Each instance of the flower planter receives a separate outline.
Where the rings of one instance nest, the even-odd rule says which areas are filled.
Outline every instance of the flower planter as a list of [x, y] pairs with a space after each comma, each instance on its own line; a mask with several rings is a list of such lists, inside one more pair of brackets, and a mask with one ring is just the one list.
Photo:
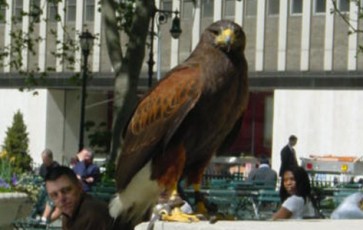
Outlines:
[[25, 217], [30, 215], [32, 204], [30, 200], [27, 195], [28, 194], [15, 192], [13, 193], [0, 193], [0, 229], [12, 229], [11, 226], [12, 222], [17, 219]]

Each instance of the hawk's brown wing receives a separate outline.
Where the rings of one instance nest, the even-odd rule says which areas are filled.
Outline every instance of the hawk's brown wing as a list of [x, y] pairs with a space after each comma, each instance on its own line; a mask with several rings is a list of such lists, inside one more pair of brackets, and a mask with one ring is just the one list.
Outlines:
[[[201, 93], [200, 67], [196, 66], [194, 67], [183, 67], [172, 70], [162, 81], [140, 101], [133, 114], [125, 134], [125, 144], [122, 149], [122, 152], [118, 159], [117, 164], [116, 180], [118, 189], [124, 189], [131, 179], [144, 165], [150, 159], [157, 144], [161, 144], [162, 147], [166, 145], [184, 118], [197, 102]], [[159, 143], [162, 139], [163, 143]]]

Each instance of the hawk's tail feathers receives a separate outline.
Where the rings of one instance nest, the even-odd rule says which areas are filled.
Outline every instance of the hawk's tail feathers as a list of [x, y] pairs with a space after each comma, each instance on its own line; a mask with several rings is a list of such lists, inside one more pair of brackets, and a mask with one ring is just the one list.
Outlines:
[[156, 180], [151, 180], [151, 165], [152, 164], [148, 163], [135, 175], [125, 189], [119, 192], [111, 201], [109, 205], [109, 213], [114, 219], [119, 218], [122, 222], [129, 223], [135, 226], [145, 220], [145, 219], [150, 213], [157, 201], [161, 192], [160, 188]]

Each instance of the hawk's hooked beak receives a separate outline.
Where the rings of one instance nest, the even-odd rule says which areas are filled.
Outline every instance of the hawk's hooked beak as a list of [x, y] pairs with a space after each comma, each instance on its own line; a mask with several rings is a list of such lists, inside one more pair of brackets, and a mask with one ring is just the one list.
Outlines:
[[229, 28], [222, 30], [220, 34], [216, 37], [216, 43], [218, 46], [222, 46], [227, 48], [227, 51], [231, 50], [230, 49], [231, 44], [233, 44], [235, 40], [235, 35], [233, 30]]

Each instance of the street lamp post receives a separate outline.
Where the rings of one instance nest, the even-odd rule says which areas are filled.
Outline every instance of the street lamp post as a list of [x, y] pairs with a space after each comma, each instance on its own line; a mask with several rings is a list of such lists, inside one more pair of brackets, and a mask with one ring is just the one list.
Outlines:
[[84, 145], [84, 129], [85, 109], [86, 91], [88, 75], [87, 77], [88, 71], [88, 57], [92, 48], [93, 44], [93, 41], [95, 37], [90, 33], [86, 31], [79, 36], [80, 40], [80, 45], [82, 52], [83, 57], [82, 72], [82, 86], [81, 91], [80, 120], [80, 124], [79, 145], [79, 151], [83, 149]]
[[149, 59], [147, 62], [148, 66], [148, 83], [149, 89], [152, 85], [153, 75], [153, 65], [155, 64], [154, 57], [153, 48], [154, 50], [154, 41], [155, 31], [154, 27], [155, 21], [155, 16], [158, 16], [157, 20], [157, 24], [160, 25], [166, 23], [169, 17], [173, 14], [175, 14], [175, 18], [174, 16], [172, 23], [172, 26], [170, 30], [171, 35], [174, 39], [178, 39], [180, 35], [182, 32], [180, 25], [179, 11], [160, 10], [156, 8], [155, 7], [151, 16], [151, 25], [150, 38]]

